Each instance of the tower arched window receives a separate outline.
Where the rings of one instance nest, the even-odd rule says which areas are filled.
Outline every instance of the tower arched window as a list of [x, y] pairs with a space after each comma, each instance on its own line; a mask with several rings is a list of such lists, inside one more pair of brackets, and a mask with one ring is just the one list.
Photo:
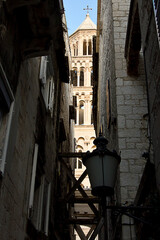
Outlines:
[[73, 86], [77, 86], [77, 69], [76, 68], [72, 70], [71, 71], [71, 78]]
[[76, 56], [78, 56], [78, 40], [76, 43]]
[[76, 56], [76, 48], [74, 44], [73, 47], [73, 55]]
[[[75, 162], [74, 163], [74, 168], [77, 169], [82, 169], [83, 165], [82, 164], [82, 160], [80, 158], [76, 158]], [[82, 152], [83, 149], [79, 144], [78, 147], [79, 149], [80, 147], [80, 149], [76, 151], [80, 153], [81, 152]]]
[[79, 125], [85, 124], [84, 123], [84, 102], [82, 101], [80, 101], [79, 106]]
[[81, 68], [80, 71], [80, 86], [84, 86], [84, 68]]
[[88, 43], [88, 55], [91, 55], [92, 53], [92, 45], [91, 38]]
[[83, 42], [83, 55], [87, 55], [87, 41], [85, 39]]
[[74, 117], [75, 121], [75, 124], [77, 124], [77, 96], [73, 96], [73, 104], [75, 111], [75, 117], [74, 115], [75, 119]]

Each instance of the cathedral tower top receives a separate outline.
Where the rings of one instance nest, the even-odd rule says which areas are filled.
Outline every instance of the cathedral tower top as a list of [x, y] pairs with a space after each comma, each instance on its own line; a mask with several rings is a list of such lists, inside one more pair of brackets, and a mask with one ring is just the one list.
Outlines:
[[89, 16], [89, 11], [93, 9], [91, 8], [89, 8], [88, 4], [86, 9], [85, 7], [83, 10], [87, 10], [87, 15], [85, 16]]

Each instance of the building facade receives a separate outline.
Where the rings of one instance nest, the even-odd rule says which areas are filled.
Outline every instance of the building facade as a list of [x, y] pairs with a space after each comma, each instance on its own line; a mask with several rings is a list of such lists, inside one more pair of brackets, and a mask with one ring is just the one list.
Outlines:
[[[145, 167], [138, 191], [136, 195], [135, 202], [136, 204], [145, 206], [149, 205], [153, 206], [153, 211], [149, 211], [147, 215], [146, 213], [145, 219], [152, 221], [156, 228], [149, 227], [145, 224], [137, 224], [136, 230], [138, 239], [142, 239], [157, 238], [159, 234], [159, 227], [160, 225], [158, 208], [160, 203], [159, 194], [159, 148], [160, 144], [159, 139], [159, 125], [156, 124], [159, 122], [159, 100], [160, 96], [159, 91], [159, 79], [160, 75], [159, 66], [159, 58], [160, 48], [159, 41], [160, 23], [159, 19], [160, 3], [159, 1], [131, 1], [130, 5], [130, 9], [128, 21], [126, 44], [125, 53], [127, 61], [127, 67], [128, 71], [132, 70], [136, 71], [138, 64], [138, 57], [140, 49], [143, 54], [144, 69], [145, 75], [145, 81], [147, 92], [148, 114], [148, 135], [149, 145], [148, 150], [145, 155], [146, 161]], [[131, 19], [131, 16], [135, 16]], [[134, 65], [132, 59], [134, 59]]]
[[[146, 79], [146, 67], [144, 63], [144, 59], [143, 48], [141, 48], [141, 36], [143, 41], [144, 36], [143, 31], [147, 32], [146, 25], [139, 25], [137, 16], [139, 13], [140, 19], [146, 17], [147, 8], [148, 4], [140, 1], [131, 1], [131, 10], [135, 3], [134, 14], [135, 17], [133, 21], [133, 12], [130, 14], [129, 23], [128, 20], [130, 5], [130, 1], [125, 0], [123, 1], [112, 0], [110, 1], [98, 1], [98, 13], [97, 36], [95, 50], [95, 61], [98, 71], [95, 68], [94, 79], [98, 78], [94, 85], [94, 103], [98, 102], [94, 109], [95, 123], [97, 127], [97, 133], [101, 127], [104, 135], [109, 141], [108, 148], [111, 150], [115, 149], [121, 155], [121, 161], [117, 176], [117, 180], [114, 197], [110, 199], [111, 203], [128, 206], [136, 204], [137, 195], [147, 160], [147, 155], [151, 150], [151, 142], [149, 130], [149, 118]], [[110, 223], [108, 227], [108, 239], [137, 239], [134, 219], [129, 217], [122, 213], [122, 218], [119, 216], [111, 222], [111, 216], [109, 219]], [[132, 36], [128, 37], [132, 31]], [[152, 26], [154, 30], [156, 26]]]
[[[76, 109], [76, 117], [74, 131], [75, 131], [76, 147], [76, 152], [81, 152], [92, 151], [94, 148], [93, 140], [95, 139], [95, 133], [93, 123], [93, 116], [92, 112], [93, 104], [92, 102], [93, 98], [93, 90], [92, 92], [93, 84], [93, 67], [92, 60], [93, 46], [92, 39], [95, 34], [96, 36], [96, 26], [89, 17], [88, 13], [84, 21], [73, 34], [69, 37], [72, 57], [72, 68], [71, 75], [73, 86], [73, 99], [74, 105]], [[81, 160], [77, 160], [76, 164], [75, 173], [77, 177], [81, 174], [84, 167], [82, 164]], [[85, 188], [91, 188], [88, 180], [84, 185]]]
[[[21, 0], [13, 1], [8, 0], [6, 1], [0, 1], [0, 177], [0, 238], [3, 240], [17, 239], [15, 240], [30, 239], [73, 239], [73, 231], [64, 221], [67, 207], [65, 203], [60, 203], [59, 199], [63, 197], [67, 192], [70, 185], [70, 181], [59, 160], [58, 153], [67, 150], [73, 151], [73, 133], [72, 126], [73, 122], [70, 112], [72, 105], [72, 98], [69, 77], [70, 51], [67, 33], [63, 31], [65, 24], [65, 19], [62, 1], [25, 1]], [[61, 217], [58, 211], [61, 211]]]

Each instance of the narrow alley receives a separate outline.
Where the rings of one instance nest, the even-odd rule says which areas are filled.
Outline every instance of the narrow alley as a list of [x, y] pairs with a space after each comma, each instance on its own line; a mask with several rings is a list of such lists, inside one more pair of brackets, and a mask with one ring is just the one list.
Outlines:
[[94, 7], [86, 0], [81, 10], [77, 2], [77, 17], [83, 13], [84, 19], [69, 35], [70, 26], [67, 21], [70, 17], [69, 0], [0, 0], [0, 240], [160, 240], [160, 103], [160, 0], [95, 0], [97, 8], [96, 23], [90, 15]]

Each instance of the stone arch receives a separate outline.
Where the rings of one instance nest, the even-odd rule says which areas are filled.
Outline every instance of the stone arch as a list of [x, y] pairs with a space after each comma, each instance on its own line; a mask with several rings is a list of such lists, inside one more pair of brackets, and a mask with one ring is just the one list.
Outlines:
[[82, 146], [78, 144], [76, 148], [76, 150], [78, 153], [80, 149], [82, 152], [83, 148]]
[[77, 141], [77, 144], [83, 146], [84, 144], [85, 139], [83, 137], [79, 137]]
[[[93, 142], [95, 139], [95, 137], [91, 137], [90, 140], [91, 144], [93, 144]], [[94, 144], [93, 146], [95, 146]]]
[[96, 149], [96, 146], [94, 144], [91, 148], [91, 152]]
[[85, 140], [84, 137], [80, 137], [79, 136], [78, 141], [81, 140]]

